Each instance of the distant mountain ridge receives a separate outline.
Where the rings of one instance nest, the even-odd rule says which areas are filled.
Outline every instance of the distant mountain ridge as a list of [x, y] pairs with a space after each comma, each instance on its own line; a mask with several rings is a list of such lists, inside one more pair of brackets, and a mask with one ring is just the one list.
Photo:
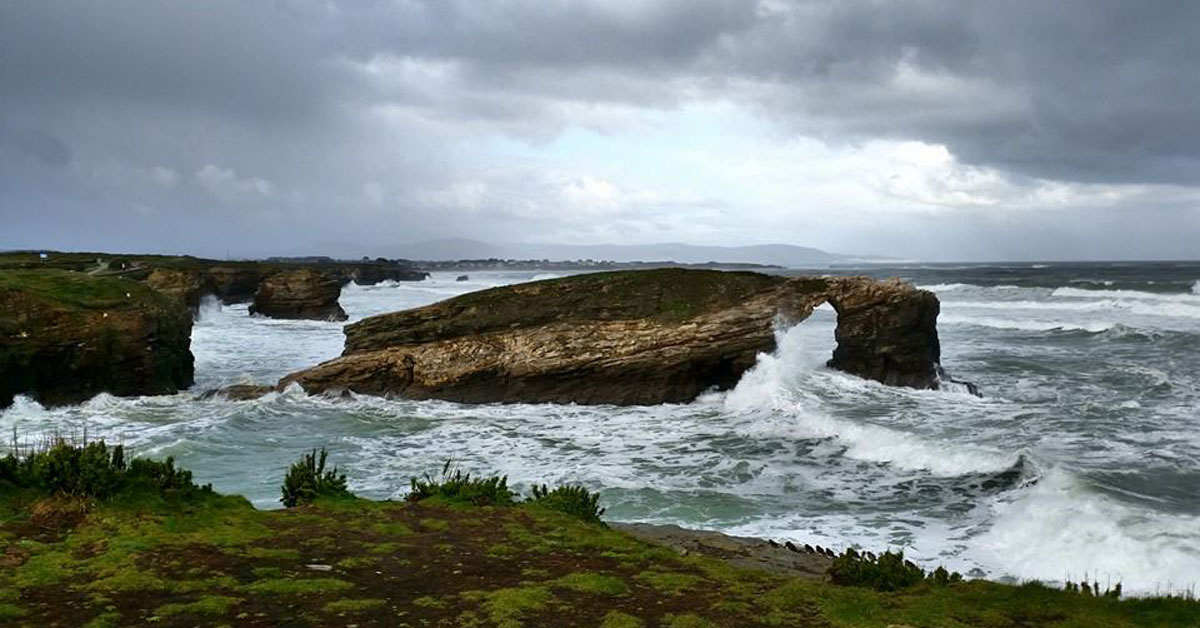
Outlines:
[[507, 259], [546, 259], [555, 261], [585, 259], [630, 262], [672, 261], [681, 263], [698, 264], [709, 262], [765, 264], [790, 267], [818, 264], [846, 263], [858, 261], [887, 261], [885, 257], [837, 254], [810, 247], [783, 244], [775, 244], [744, 246], [707, 246], [678, 243], [665, 243], [638, 245], [601, 244], [593, 245], [545, 244], [533, 243], [491, 243], [468, 239], [454, 238], [419, 242], [397, 248], [391, 255], [412, 260]]

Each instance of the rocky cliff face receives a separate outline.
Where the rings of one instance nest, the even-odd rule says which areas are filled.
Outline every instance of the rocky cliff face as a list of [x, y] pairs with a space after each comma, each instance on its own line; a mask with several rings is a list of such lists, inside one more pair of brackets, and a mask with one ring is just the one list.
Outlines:
[[77, 403], [104, 391], [117, 395], [169, 394], [192, 385], [193, 357], [189, 349], [192, 317], [184, 305], [132, 280], [93, 277], [82, 273], [54, 270], [0, 271], [0, 407], [8, 406], [16, 394], [27, 394], [46, 405]]
[[269, 273], [269, 269], [256, 265], [244, 265], [216, 266], [208, 268], [203, 271], [210, 281], [214, 294], [225, 304], [245, 303], [253, 300], [260, 284]]
[[348, 318], [338, 302], [342, 288], [336, 279], [316, 271], [304, 269], [277, 273], [268, 277], [260, 283], [255, 293], [254, 301], [249, 309], [251, 314], [259, 314], [273, 318], [342, 321]]
[[284, 378], [281, 388], [295, 382], [310, 392], [349, 390], [358, 393], [472, 402], [529, 402], [643, 404], [690, 401], [707, 389], [732, 387], [762, 352], [774, 350], [777, 322], [799, 322], [827, 300], [839, 311], [839, 346], [830, 366], [886, 383], [925, 388], [938, 386], [937, 297], [899, 282], [880, 282], [867, 278], [787, 278], [757, 274], [698, 270], [664, 269], [583, 275], [481, 291], [422, 308], [369, 318], [347, 327], [344, 356]]
[[206, 274], [196, 271], [190, 271], [166, 269], [155, 269], [143, 280], [147, 286], [176, 300], [189, 309], [194, 316], [198, 313], [202, 296], [215, 293], [212, 279]]

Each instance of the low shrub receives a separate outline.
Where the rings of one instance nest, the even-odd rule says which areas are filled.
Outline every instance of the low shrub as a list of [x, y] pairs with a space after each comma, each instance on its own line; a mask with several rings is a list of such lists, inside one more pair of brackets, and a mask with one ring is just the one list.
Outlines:
[[1119, 599], [1122, 594], [1122, 584], [1118, 582], [1115, 586], [1107, 588], [1102, 592], [1098, 582], [1094, 582], [1090, 584], [1085, 579], [1077, 583], [1069, 580], [1065, 583], [1064, 590], [1070, 592], [1089, 597], [1100, 597], [1112, 599]]
[[54, 495], [91, 498], [105, 500], [136, 487], [149, 488], [165, 496], [190, 493], [194, 491], [211, 492], [211, 485], [199, 486], [193, 483], [191, 471], [175, 468], [173, 457], [160, 461], [138, 458], [127, 461], [123, 445], [109, 447], [103, 440], [77, 445], [62, 439], [53, 439], [35, 450], [22, 453], [12, 452], [0, 460], [0, 482], [7, 482], [19, 488], [39, 489]]
[[473, 477], [457, 468], [451, 468], [451, 461], [447, 461], [443, 467], [440, 478], [434, 478], [427, 472], [423, 478], [411, 478], [411, 490], [406, 497], [406, 501], [419, 501], [436, 496], [450, 501], [471, 503], [478, 505], [504, 506], [513, 504], [516, 494], [507, 487], [507, 476]]
[[921, 567], [905, 559], [903, 553], [887, 551], [880, 555], [869, 552], [860, 553], [851, 548], [835, 558], [827, 572], [832, 582], [839, 585], [869, 588], [879, 591], [895, 591], [908, 588], [926, 581], [936, 585], [945, 585], [963, 580], [961, 574], [948, 572], [943, 566], [928, 575]]
[[315, 449], [310, 453], [304, 455], [302, 459], [291, 465], [281, 487], [281, 502], [288, 508], [309, 504], [319, 497], [347, 497], [352, 495], [347, 488], [347, 479], [345, 474], [339, 474], [337, 467], [326, 472], [327, 451], [322, 447], [319, 452]]
[[599, 493], [592, 493], [582, 486], [559, 486], [550, 491], [545, 484], [539, 486], [534, 484], [533, 495], [527, 502], [579, 518], [587, 522], [604, 524], [599, 517], [606, 511], [598, 506]]

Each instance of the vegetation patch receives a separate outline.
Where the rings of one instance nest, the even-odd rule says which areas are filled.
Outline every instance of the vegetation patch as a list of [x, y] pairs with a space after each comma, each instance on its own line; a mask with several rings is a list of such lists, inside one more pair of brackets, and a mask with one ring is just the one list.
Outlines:
[[559, 587], [582, 593], [613, 596], [626, 595], [629, 591], [629, 586], [620, 578], [609, 575], [585, 572], [575, 572], [562, 577], [550, 583], [553, 587]]
[[323, 608], [327, 613], [354, 613], [368, 611], [376, 609], [384, 605], [385, 601], [381, 599], [344, 599], [326, 603]]
[[289, 468], [281, 488], [282, 496], [280, 500], [284, 506], [289, 508], [313, 503], [318, 498], [336, 498], [353, 497], [347, 489], [347, 479], [345, 474], [339, 474], [337, 467], [326, 471], [327, 451], [322, 447], [318, 453], [315, 449], [310, 453], [306, 454]]
[[342, 591], [355, 587], [352, 583], [334, 578], [273, 578], [254, 582], [246, 587], [247, 591], [257, 594], [286, 595], [307, 595]]
[[[78, 498], [40, 488], [16, 488], [10, 483], [0, 487], [0, 625], [110, 627], [149, 624], [175, 628], [202, 625], [289, 625], [308, 627], [353, 623], [362, 627], [395, 625], [505, 628], [571, 625], [606, 628], [705, 628], [709, 626], [835, 628], [886, 628], [893, 626], [956, 628], [1196, 628], [1200, 604], [1183, 598], [1120, 599], [1093, 583], [1062, 590], [1033, 583], [1020, 586], [954, 579], [952, 574], [923, 573], [921, 580], [886, 579], [905, 586], [885, 591], [872, 586], [848, 586], [748, 570], [702, 555], [684, 555], [642, 542], [569, 513], [517, 500], [509, 507], [482, 506], [437, 497], [413, 502], [374, 502], [356, 499], [318, 500], [305, 509], [258, 511], [243, 499], [209, 494], [193, 499], [165, 498], [163, 490], [120, 490], [109, 499]], [[76, 500], [89, 504], [67, 532], [49, 534], [32, 523], [32, 511], [77, 512]], [[913, 571], [898, 554], [891, 565], [907, 578]], [[879, 566], [885, 559], [861, 554], [854, 564]], [[54, 498], [63, 505], [43, 505]]]
[[412, 478], [410, 491], [406, 497], [406, 501], [420, 501], [434, 497], [438, 497], [446, 501], [479, 505], [504, 506], [513, 504], [516, 494], [507, 487], [507, 477], [495, 476], [483, 478], [473, 477], [457, 468], [451, 468], [452, 461], [447, 461], [442, 470], [440, 478], [435, 478], [427, 473], [421, 478]]
[[914, 563], [905, 559], [903, 553], [887, 551], [882, 554], [876, 554], [869, 552], [858, 552], [851, 547], [834, 560], [828, 571], [828, 575], [833, 583], [845, 586], [854, 586], [870, 588], [879, 591], [895, 591], [911, 587], [926, 581], [943, 586], [953, 582], [960, 582], [962, 578], [961, 574], [949, 572], [941, 567], [927, 575], [925, 571]]
[[656, 571], [652, 570], [642, 572], [633, 577], [637, 580], [649, 586], [658, 592], [670, 595], [678, 595], [702, 582], [702, 578], [693, 574], [676, 572]]
[[56, 437], [28, 452], [11, 452], [0, 460], [0, 488], [7, 484], [11, 489], [32, 489], [54, 496], [66, 496], [107, 500], [124, 493], [150, 492], [160, 497], [186, 497], [196, 493], [211, 493], [211, 485], [198, 486], [193, 483], [191, 471], [175, 468], [173, 457], [161, 462], [138, 458], [127, 460], [123, 446], [108, 447], [103, 440], [77, 445]]
[[175, 615], [212, 615], [219, 616], [227, 614], [230, 609], [243, 601], [241, 598], [222, 596], [206, 596], [193, 602], [168, 604], [161, 606], [155, 611], [156, 615], [165, 617]]
[[528, 502], [541, 507], [564, 513], [590, 523], [603, 524], [600, 518], [606, 510], [598, 506], [599, 494], [590, 492], [582, 486], [559, 486], [550, 491], [545, 484], [533, 487], [533, 495]]
[[603, 618], [599, 628], [643, 628], [645, 624], [642, 620], [632, 615], [619, 611], [609, 611]]

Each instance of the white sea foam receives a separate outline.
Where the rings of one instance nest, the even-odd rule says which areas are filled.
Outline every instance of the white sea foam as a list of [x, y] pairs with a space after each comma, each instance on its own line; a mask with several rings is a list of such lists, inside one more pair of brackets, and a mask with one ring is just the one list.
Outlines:
[[940, 283], [942, 284], [922, 285], [916, 287], [934, 292], [947, 292], [971, 290], [976, 291], [1002, 291], [1007, 292], [1021, 289], [1021, 287], [1013, 285], [998, 285], [988, 286], [964, 283]]
[[1011, 311], [1016, 310], [1058, 311], [1069, 312], [1095, 312], [1102, 311], [1127, 312], [1143, 316], [1200, 319], [1200, 300], [1196, 304], [1166, 300], [1159, 301], [1112, 298], [1101, 299], [1058, 301], [946, 301], [942, 304], [948, 309], [979, 309]]
[[1165, 301], [1185, 303], [1200, 303], [1200, 295], [1194, 285], [1191, 293], [1160, 293], [1131, 290], [1098, 290], [1068, 287], [1057, 288], [1050, 294], [1054, 297], [1067, 298], [1131, 299], [1153, 301]]
[[[950, 477], [973, 473], [997, 472], [1010, 468], [1018, 461], [1018, 454], [930, 441], [919, 435], [880, 425], [835, 417], [823, 411], [819, 400], [796, 381], [817, 368], [812, 352], [806, 350], [803, 331], [796, 327], [778, 334], [778, 351], [772, 355], [760, 355], [757, 363], [725, 398], [725, 408], [730, 414], [756, 416], [770, 430], [800, 438], [833, 439], [845, 448], [844, 455], [859, 460], [888, 464], [904, 470], [925, 470], [937, 476]], [[851, 385], [857, 388], [872, 385], [863, 380], [828, 371], [824, 377]], [[758, 424], [751, 431], [764, 427]]]
[[1200, 581], [1200, 540], [1195, 533], [1200, 527], [1200, 517], [1149, 512], [1128, 507], [1093, 490], [1068, 471], [1052, 468], [1032, 489], [998, 498], [992, 505], [994, 521], [986, 532], [971, 541], [965, 556], [980, 563], [994, 566], [995, 572], [1025, 579], [1059, 581], [1086, 577], [1104, 583], [1122, 582], [1127, 593], [1167, 592], [1173, 587], [1186, 587]]
[[968, 316], [949, 314], [941, 314], [939, 318], [939, 323], [950, 325], [969, 325], [993, 328], [1026, 331], [1084, 331], [1092, 333], [1104, 332], [1115, 327], [1118, 323], [1107, 321], [1088, 321], [1076, 322], [1030, 319], [1013, 319], [997, 317]]

